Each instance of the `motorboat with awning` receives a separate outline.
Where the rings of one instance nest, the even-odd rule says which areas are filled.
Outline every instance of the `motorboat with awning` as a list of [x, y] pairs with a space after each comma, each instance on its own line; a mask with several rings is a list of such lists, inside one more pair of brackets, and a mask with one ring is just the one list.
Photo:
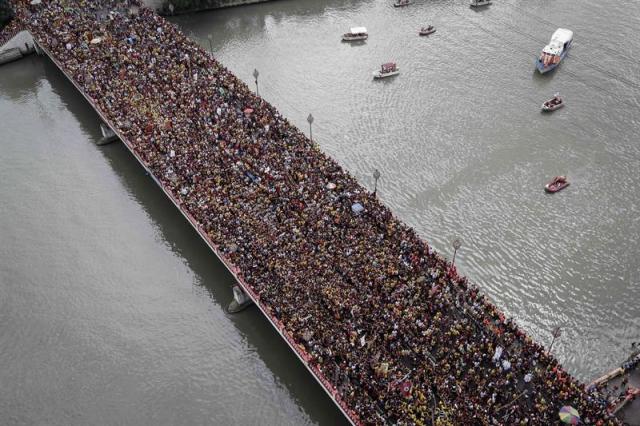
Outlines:
[[373, 76], [375, 79], [379, 79], [388, 77], [393, 76], [399, 74], [399, 69], [395, 63], [391, 62], [383, 64], [379, 70], [373, 72]]
[[543, 74], [556, 68], [567, 54], [568, 51], [571, 46], [573, 38], [573, 32], [567, 29], [559, 28], [554, 33], [549, 44], [545, 46], [539, 58], [536, 63], [536, 67], [539, 72]]
[[344, 41], [355, 41], [366, 40], [368, 37], [367, 29], [364, 27], [352, 27], [348, 33], [343, 34], [342, 39]]

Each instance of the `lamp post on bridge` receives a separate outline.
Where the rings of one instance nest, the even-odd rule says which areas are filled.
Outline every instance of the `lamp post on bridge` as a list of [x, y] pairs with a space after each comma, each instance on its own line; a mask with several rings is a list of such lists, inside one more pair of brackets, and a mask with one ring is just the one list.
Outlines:
[[452, 245], [454, 249], [454, 251], [452, 261], [452, 267], [455, 266], [455, 260], [457, 251], [462, 245], [462, 241], [458, 238], [457, 238], [453, 240]]
[[311, 141], [313, 141], [312, 134], [312, 125], [314, 121], [314, 118], [311, 113], [310, 113], [308, 117], [307, 118], [307, 122], [309, 123], [310, 131], [310, 137], [309, 137]]
[[557, 338], [559, 338], [561, 335], [561, 327], [559, 326], [557, 326], [553, 328], [552, 332], [552, 336], [553, 338], [551, 343], [547, 352], [547, 354], [550, 354], [553, 346]]
[[376, 196], [377, 192], [377, 183], [381, 175], [378, 169], [374, 169], [373, 175], [374, 181], [374, 188], [373, 195]]
[[256, 95], [259, 96], [258, 80], [259, 74], [258, 70], [256, 69], [254, 69], [253, 74], [254, 80], [255, 78], [256, 90]]
[[210, 53], [213, 57], [213, 46], [212, 42], [213, 40], [213, 36], [210, 32], [207, 37], [208, 39], [210, 49]]

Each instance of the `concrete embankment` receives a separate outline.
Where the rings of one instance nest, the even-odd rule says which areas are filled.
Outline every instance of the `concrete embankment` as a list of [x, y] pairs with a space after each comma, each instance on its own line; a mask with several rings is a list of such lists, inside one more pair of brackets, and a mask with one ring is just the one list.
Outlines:
[[[187, 13], [222, 8], [260, 3], [275, 0], [194, 0], [190, 2], [165, 0], [144, 0], [144, 3], [148, 6], [157, 10], [162, 13], [166, 14], [170, 13], [169, 5], [173, 4], [174, 9], [173, 13], [178, 14]], [[188, 5], [182, 6], [181, 3], [191, 3]]]
[[17, 60], [34, 52], [34, 43], [31, 34], [27, 31], [21, 31], [16, 33], [16, 34], [0, 47], [0, 65]]

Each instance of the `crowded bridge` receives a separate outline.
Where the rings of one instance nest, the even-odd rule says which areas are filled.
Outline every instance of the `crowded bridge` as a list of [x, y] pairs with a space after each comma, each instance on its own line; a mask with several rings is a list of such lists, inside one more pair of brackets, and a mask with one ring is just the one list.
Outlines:
[[566, 372], [556, 359], [499, 310], [476, 286], [457, 274], [455, 268], [339, 165], [277, 111], [173, 25], [135, 1], [100, 0], [90, 1], [44, 0], [38, 4], [17, 1], [19, 23], [29, 30], [38, 44], [81, 91], [228, 266], [244, 288], [354, 424], [551, 425], [559, 422], [561, 409], [572, 406], [585, 424], [618, 424], [608, 413], [607, 403]]

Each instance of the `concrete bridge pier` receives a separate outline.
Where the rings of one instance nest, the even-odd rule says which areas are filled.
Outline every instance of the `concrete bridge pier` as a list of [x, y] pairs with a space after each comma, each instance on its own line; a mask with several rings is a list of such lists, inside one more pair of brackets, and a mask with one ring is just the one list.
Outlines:
[[100, 124], [100, 129], [102, 134], [102, 138], [97, 142], [97, 145], [101, 146], [109, 144], [118, 140], [119, 140], [117, 135], [116, 134], [108, 125], [103, 122], [103, 123]]
[[26, 56], [35, 52], [35, 42], [34, 42], [30, 44], [27, 42], [25, 42], [23, 47], [22, 47], [19, 49], [22, 56]]
[[15, 61], [29, 55], [35, 51], [35, 42], [29, 31], [20, 31], [0, 47], [0, 65]]
[[38, 56], [42, 56], [45, 54], [43, 50], [40, 47], [36, 41], [34, 39], [33, 45], [34, 53], [38, 55]]
[[253, 302], [239, 286], [234, 285], [233, 289], [233, 299], [226, 310], [230, 313], [237, 313], [245, 309], [250, 306]]

